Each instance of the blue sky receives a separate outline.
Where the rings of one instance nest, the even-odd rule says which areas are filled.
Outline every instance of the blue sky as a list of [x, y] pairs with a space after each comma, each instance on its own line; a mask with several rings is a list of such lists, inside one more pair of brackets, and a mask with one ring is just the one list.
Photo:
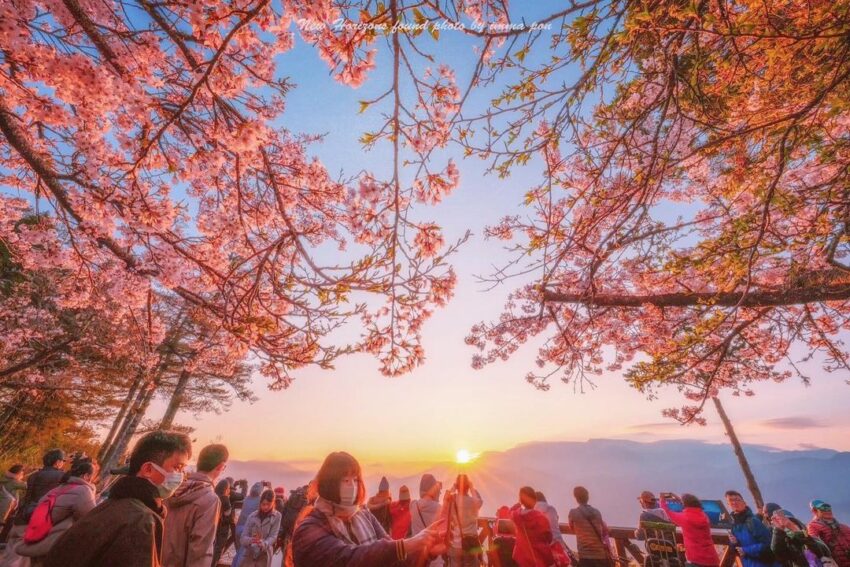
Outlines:
[[[304, 370], [289, 390], [269, 393], [257, 379], [260, 401], [253, 405], [237, 405], [227, 414], [203, 416], [198, 422], [181, 413], [177, 421], [196, 426], [198, 441], [223, 440], [238, 459], [314, 459], [332, 450], [346, 449], [367, 460], [429, 461], [450, 458], [461, 447], [474, 452], [503, 449], [523, 442], [616, 437], [644, 440], [668, 438], [696, 438], [722, 442], [725, 437], [712, 412], [707, 427], [681, 427], [660, 417], [663, 408], [681, 404], [676, 391], [665, 391], [652, 403], [626, 386], [619, 375], [608, 374], [598, 378], [596, 389], [580, 395], [569, 385], [555, 383], [550, 392], [541, 392], [526, 384], [523, 377], [533, 364], [534, 344], [525, 345], [512, 360], [474, 372], [469, 364], [474, 351], [462, 341], [473, 323], [498, 317], [509, 289], [503, 286], [487, 292], [474, 278], [509, 259], [501, 243], [484, 241], [483, 228], [506, 214], [520, 214], [524, 192], [540, 180], [537, 163], [517, 170], [508, 180], [484, 175], [485, 166], [479, 159], [463, 159], [457, 147], [443, 153], [454, 157], [461, 170], [461, 186], [439, 206], [417, 213], [441, 223], [448, 243], [471, 229], [473, 237], [453, 260], [459, 279], [454, 300], [426, 323], [423, 333], [428, 362], [410, 375], [392, 379], [379, 375], [377, 361], [363, 354], [340, 360], [335, 371]], [[379, 52], [377, 69], [360, 89], [355, 90], [335, 83], [322, 60], [298, 38], [295, 49], [280, 58], [280, 69], [298, 84], [289, 97], [282, 124], [296, 132], [327, 134], [324, 141], [311, 149], [333, 173], [340, 171], [347, 177], [367, 168], [381, 175], [390, 165], [387, 147], [381, 146], [365, 153], [356, 139], [381, 121], [376, 108], [359, 115], [359, 100], [370, 99], [387, 89], [389, 79], [384, 48]], [[796, 381], [756, 385], [756, 398], [724, 400], [744, 442], [794, 447], [808, 444], [850, 450], [850, 419], [846, 411], [850, 389], [839, 375], [826, 375], [810, 366], [815, 379], [808, 389]], [[471, 41], [458, 32], [443, 31], [439, 56], [456, 70], [459, 85], [464, 87], [474, 64]], [[483, 92], [469, 102], [474, 106], [489, 99], [493, 91]], [[150, 417], [156, 418], [161, 408], [154, 407]]]

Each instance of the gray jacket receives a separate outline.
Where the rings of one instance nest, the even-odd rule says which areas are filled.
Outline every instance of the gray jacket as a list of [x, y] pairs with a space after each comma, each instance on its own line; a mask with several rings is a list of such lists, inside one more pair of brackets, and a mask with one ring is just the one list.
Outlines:
[[209, 567], [212, 561], [216, 529], [220, 512], [220, 498], [215, 494], [212, 480], [204, 473], [192, 473], [172, 497], [163, 502], [167, 510], [162, 548], [162, 567]]
[[[273, 553], [273, 548], [279, 532], [281, 520], [281, 514], [274, 509], [264, 518], [260, 517], [259, 511], [253, 512], [248, 518], [241, 536], [241, 547], [247, 549], [238, 567], [270, 567]], [[258, 546], [259, 552], [258, 557], [254, 557], [252, 551], [253, 539], [256, 535], [262, 540]]]
[[80, 478], [71, 476], [66, 483], [60, 485], [41, 498], [39, 502], [43, 501], [51, 494], [58, 494], [51, 515], [53, 527], [47, 537], [40, 541], [29, 544], [22, 541], [14, 550], [19, 555], [31, 557], [40, 557], [45, 556], [56, 542], [73, 524], [91, 511], [95, 506], [95, 486]]

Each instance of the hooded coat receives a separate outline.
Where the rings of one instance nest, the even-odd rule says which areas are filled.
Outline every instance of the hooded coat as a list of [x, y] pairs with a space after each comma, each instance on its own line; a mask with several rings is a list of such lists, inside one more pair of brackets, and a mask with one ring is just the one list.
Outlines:
[[51, 514], [53, 527], [47, 536], [40, 541], [32, 543], [21, 542], [14, 550], [19, 555], [29, 557], [41, 557], [46, 555], [59, 539], [73, 524], [95, 508], [95, 486], [79, 477], [70, 477], [67, 482], [52, 490], [39, 501], [41, 502], [51, 494], [57, 494]]
[[206, 474], [197, 472], [191, 474], [171, 497], [164, 501], [168, 514], [163, 537], [162, 558], [163, 567], [209, 567], [212, 561], [215, 537], [221, 505], [220, 499], [215, 493], [212, 481]]

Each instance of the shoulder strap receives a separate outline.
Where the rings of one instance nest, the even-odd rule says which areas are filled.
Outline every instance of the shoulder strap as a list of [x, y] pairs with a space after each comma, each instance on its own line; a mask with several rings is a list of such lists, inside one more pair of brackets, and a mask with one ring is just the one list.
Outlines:
[[578, 508], [579, 512], [587, 521], [593, 530], [597, 537], [604, 546], [604, 540], [601, 534], [594, 524], [592, 518], [588, 517], [581, 508], [580, 505]]
[[428, 527], [421, 513], [420, 505], [418, 499], [416, 502], [417, 513], [423, 525], [423, 527], [427, 528]]
[[523, 533], [524, 531], [526, 541], [531, 552], [535, 567], [538, 564], [536, 554], [532, 543], [528, 534], [525, 522], [523, 522], [522, 525]]
[[462, 522], [459, 509], [459, 506], [457, 502], [457, 496], [453, 499], [453, 503], [457, 517], [458, 521], [458, 528], [461, 539], [464, 535]]

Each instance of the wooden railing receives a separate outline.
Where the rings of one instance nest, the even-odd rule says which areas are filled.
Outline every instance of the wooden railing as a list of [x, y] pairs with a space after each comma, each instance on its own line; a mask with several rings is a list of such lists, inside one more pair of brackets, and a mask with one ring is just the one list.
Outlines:
[[[626, 567], [633, 561], [643, 566], [645, 557], [644, 542], [636, 538], [635, 534], [636, 528], [614, 527], [609, 527], [609, 535], [614, 545], [614, 549], [619, 567]], [[730, 545], [728, 534], [719, 530], [711, 535], [715, 544], [724, 548], [721, 557], [721, 567], [734, 567], [736, 563], [740, 564], [735, 547]], [[479, 531], [479, 539], [486, 549], [492, 548], [496, 518], [482, 517], [478, 519]], [[567, 535], [575, 535], [568, 525], [559, 523], [561, 533]], [[681, 530], [675, 533], [677, 543], [681, 546], [683, 542]]]
[[[618, 527], [609, 527], [609, 534], [612, 541], [618, 565], [617, 567], [627, 567], [633, 563], [643, 566], [645, 557], [644, 542], [635, 537], [636, 528]], [[735, 548], [730, 545], [727, 533], [718, 531], [712, 535], [715, 544], [724, 548], [721, 557], [721, 567], [735, 567], [738, 558]], [[486, 550], [492, 548], [496, 519], [491, 517], [480, 517], [478, 521], [479, 531], [479, 539]], [[560, 524], [560, 532], [565, 535], [575, 535], [567, 524]], [[681, 531], [676, 531], [676, 541], [681, 547], [683, 543]], [[228, 567], [231, 563], [224, 558], [218, 567]]]

